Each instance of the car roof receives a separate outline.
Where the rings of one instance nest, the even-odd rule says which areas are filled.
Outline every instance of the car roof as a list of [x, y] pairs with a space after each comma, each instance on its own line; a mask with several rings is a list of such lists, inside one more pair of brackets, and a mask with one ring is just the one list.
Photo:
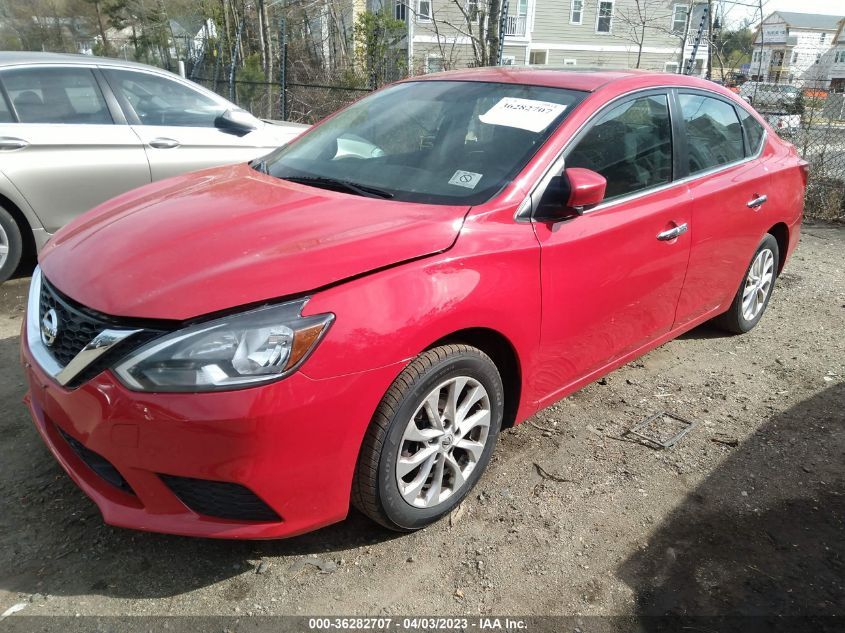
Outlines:
[[712, 89], [719, 87], [715, 83], [694, 77], [676, 74], [632, 69], [620, 69], [616, 70], [583, 68], [574, 70], [569, 67], [564, 68], [528, 66], [497, 66], [448, 71], [410, 78], [405, 81], [430, 80], [446, 80], [508, 83], [554, 87], [591, 92], [612, 84], [623, 84], [626, 89], [644, 88], [651, 86], [683, 86]]
[[90, 65], [126, 67], [163, 72], [169, 72], [160, 68], [140, 63], [111, 58], [80, 54], [67, 54], [21, 51], [0, 51], [0, 67], [13, 66], [25, 64], [43, 64]]

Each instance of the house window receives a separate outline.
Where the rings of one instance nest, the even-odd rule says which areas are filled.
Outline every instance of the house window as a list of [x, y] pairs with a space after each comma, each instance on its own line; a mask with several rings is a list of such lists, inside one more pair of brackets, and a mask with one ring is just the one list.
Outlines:
[[612, 27], [612, 20], [614, 3], [613, 0], [599, 0], [598, 6], [596, 28], [596, 33], [611, 33]]
[[791, 62], [789, 63], [793, 64], [797, 63], [798, 59], [798, 53], [797, 51], [793, 51], [791, 57]]
[[397, 0], [394, 4], [394, 16], [396, 20], [402, 21], [406, 21], [407, 15], [407, 6], [403, 0]]
[[582, 25], [583, 5], [583, 0], [571, 0], [570, 24], [578, 25]]
[[571, 58], [565, 58], [564, 61], [564, 66], [576, 66], [577, 64], [577, 59]]
[[820, 53], [816, 55], [815, 62], [813, 63], [817, 64], [820, 62], [821, 58], [821, 54]]
[[432, 0], [417, 0], [417, 15], [416, 17], [418, 22], [431, 22], [432, 18]]
[[537, 50], [535, 51], [531, 51], [529, 55], [529, 65], [543, 65], [547, 64], [548, 52], [547, 50]]
[[827, 33], [821, 33], [820, 40], [821, 43], [823, 43], [826, 41], [826, 37]]
[[465, 8], [467, 17], [468, 20], [473, 23], [478, 20], [478, 0], [467, 0]]
[[845, 63], [845, 50], [839, 50], [835, 52], [834, 63]]
[[503, 54], [502, 61], [502, 65], [505, 66], [511, 66], [515, 65], [515, 56], [511, 55], [505, 56]]
[[682, 33], [686, 30], [688, 11], [688, 6], [681, 4], [675, 4], [673, 7], [671, 30], [675, 33]]
[[668, 73], [677, 74], [678, 72], [679, 66], [678, 62], [665, 62], [664, 67], [664, 72]]
[[440, 72], [444, 70], [443, 58], [439, 55], [433, 54], [428, 54], [426, 57], [426, 73], [433, 73]]

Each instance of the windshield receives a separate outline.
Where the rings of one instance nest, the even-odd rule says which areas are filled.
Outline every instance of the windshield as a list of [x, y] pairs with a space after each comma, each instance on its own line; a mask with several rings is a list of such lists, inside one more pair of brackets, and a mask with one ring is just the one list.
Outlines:
[[497, 83], [451, 81], [422, 81], [398, 84], [363, 99], [310, 131], [294, 143], [278, 150], [255, 166], [278, 178], [355, 193], [404, 201], [440, 204], [479, 204], [489, 199], [514, 178], [586, 93], [556, 88]]

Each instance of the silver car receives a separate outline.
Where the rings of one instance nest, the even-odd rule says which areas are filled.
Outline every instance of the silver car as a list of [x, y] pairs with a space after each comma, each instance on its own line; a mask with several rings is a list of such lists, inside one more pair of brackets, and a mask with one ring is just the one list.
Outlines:
[[252, 160], [291, 140], [308, 126], [262, 121], [210, 91], [167, 71], [135, 63], [89, 56], [36, 53], [0, 52], [0, 283], [13, 274], [21, 258], [38, 250], [54, 232], [79, 214], [112, 197], [149, 182], [200, 168]]

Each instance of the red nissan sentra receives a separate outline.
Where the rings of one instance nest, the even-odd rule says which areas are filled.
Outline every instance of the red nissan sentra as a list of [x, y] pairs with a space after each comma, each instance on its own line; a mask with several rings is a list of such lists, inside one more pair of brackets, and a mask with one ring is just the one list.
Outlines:
[[400, 531], [421, 528], [447, 513], [469, 493], [487, 466], [499, 432], [617, 367], [711, 318], [736, 334], [753, 329], [766, 309], [775, 281], [798, 240], [807, 167], [747, 104], [714, 83], [675, 75], [628, 72], [585, 73], [494, 68], [438, 74], [394, 84], [346, 108], [263, 160], [193, 173], [142, 187], [104, 204], [61, 230], [44, 249], [32, 281], [21, 354], [30, 386], [26, 399], [38, 430], [58, 460], [113, 525], [198, 536], [253, 538], [291, 536], [344, 519], [351, 503], [381, 524]]

